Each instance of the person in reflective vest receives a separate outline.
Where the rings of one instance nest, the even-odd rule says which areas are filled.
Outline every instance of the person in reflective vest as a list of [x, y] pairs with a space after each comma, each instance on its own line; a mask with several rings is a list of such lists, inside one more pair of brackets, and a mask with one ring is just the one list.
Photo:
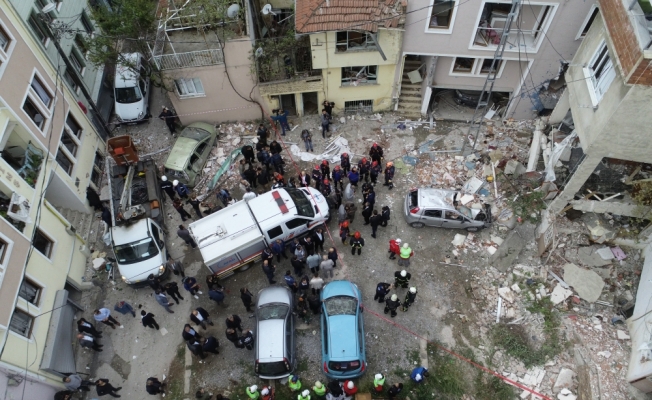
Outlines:
[[381, 374], [379, 373], [374, 376], [374, 383], [373, 381], [375, 391], [379, 393], [383, 391], [384, 387], [385, 380], [386, 378]]

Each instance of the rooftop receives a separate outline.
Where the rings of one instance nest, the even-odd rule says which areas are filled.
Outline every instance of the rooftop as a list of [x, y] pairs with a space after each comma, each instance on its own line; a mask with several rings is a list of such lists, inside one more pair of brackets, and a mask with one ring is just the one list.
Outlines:
[[296, 0], [296, 32], [301, 33], [309, 33], [329, 31], [358, 30], [372, 32], [377, 32], [378, 28], [394, 28], [398, 27], [402, 17], [401, 8], [407, 6], [407, 0]]

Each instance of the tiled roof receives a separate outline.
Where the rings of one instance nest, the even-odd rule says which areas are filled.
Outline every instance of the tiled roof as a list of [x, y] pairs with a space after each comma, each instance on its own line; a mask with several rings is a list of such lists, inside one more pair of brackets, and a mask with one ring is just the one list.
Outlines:
[[401, 16], [398, 10], [406, 1], [397, 2], [397, 0], [296, 0], [296, 32], [301, 33], [308, 33], [324, 31], [358, 30], [376, 32], [379, 26], [388, 28], [397, 27]]

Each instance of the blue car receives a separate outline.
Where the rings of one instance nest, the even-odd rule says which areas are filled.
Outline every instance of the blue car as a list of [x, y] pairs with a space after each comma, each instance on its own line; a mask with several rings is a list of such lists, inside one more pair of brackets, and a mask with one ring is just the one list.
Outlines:
[[341, 280], [328, 283], [321, 292], [322, 310], [321, 318], [322, 352], [323, 370], [326, 376], [331, 379], [350, 379], [359, 377], [365, 372], [366, 366], [365, 339], [361, 302], [361, 294], [359, 288], [351, 282]]

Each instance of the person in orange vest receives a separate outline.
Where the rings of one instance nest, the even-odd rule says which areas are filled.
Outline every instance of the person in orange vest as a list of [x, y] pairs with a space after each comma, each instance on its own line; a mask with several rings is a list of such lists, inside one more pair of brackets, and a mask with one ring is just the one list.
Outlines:
[[358, 391], [358, 389], [355, 385], [353, 381], [349, 380], [346, 380], [343, 385], [343, 389], [346, 395], [347, 396], [351, 396], [355, 395]]
[[399, 238], [395, 239], [393, 239], [389, 241], [389, 248], [388, 253], [390, 253], [389, 259], [393, 259], [392, 260], [396, 259], [396, 255], [400, 254], [400, 251], [401, 239]]

